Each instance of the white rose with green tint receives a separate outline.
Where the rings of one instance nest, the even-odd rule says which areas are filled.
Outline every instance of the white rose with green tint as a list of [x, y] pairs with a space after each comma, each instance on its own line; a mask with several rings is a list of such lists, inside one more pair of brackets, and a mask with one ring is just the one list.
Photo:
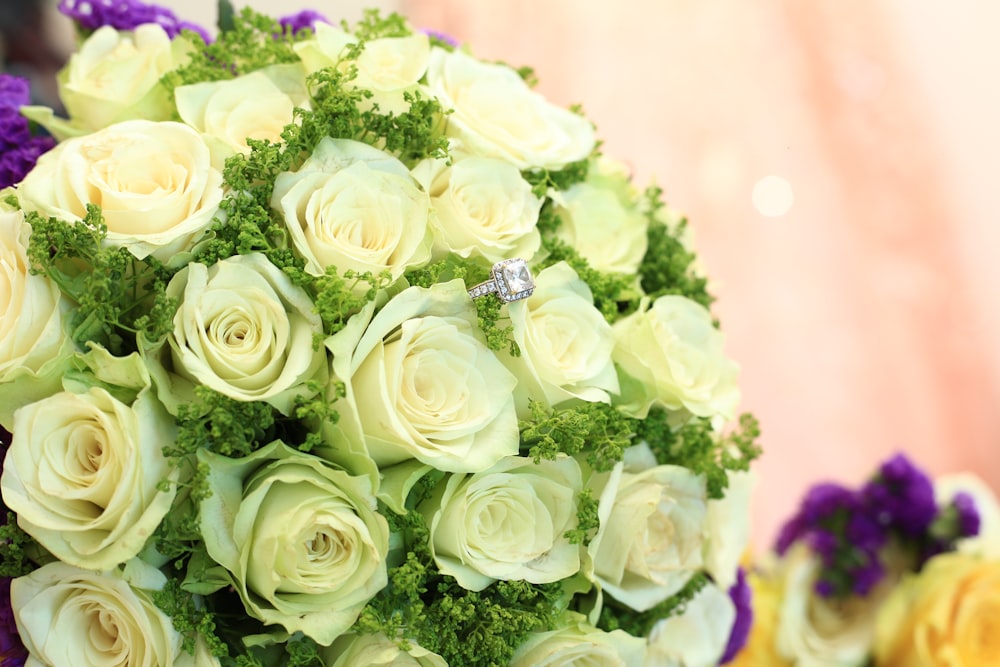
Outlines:
[[[0, 481], [5, 505], [18, 514], [18, 525], [61, 561], [86, 569], [99, 570], [109, 569], [138, 555], [169, 510], [175, 494], [177, 473], [163, 456], [162, 449], [173, 444], [176, 431], [175, 421], [148, 390], [141, 392], [132, 405], [125, 404], [97, 386], [82, 394], [61, 392], [21, 408], [15, 413], [12, 439]], [[160, 482], [171, 482], [161, 491]]]
[[[328, 649], [320, 650], [327, 667], [448, 667], [446, 662], [438, 655], [421, 647], [410, 640], [391, 640], [382, 633], [376, 634], [352, 634], [342, 635]], [[405, 643], [406, 648], [401, 647]]]
[[504, 361], [519, 380], [516, 392], [519, 414], [524, 418], [529, 418], [528, 399], [539, 401], [550, 407], [574, 400], [578, 401], [611, 403], [611, 394], [618, 393], [618, 378], [611, 358], [615, 343], [611, 327], [594, 305], [590, 288], [567, 263], [561, 262], [542, 270], [536, 277], [534, 293], [530, 297], [509, 304], [508, 309], [514, 338], [520, 349], [520, 357], [507, 356]]
[[194, 386], [202, 385], [237, 401], [265, 401], [285, 414], [291, 414], [296, 396], [307, 393], [306, 383], [325, 374], [326, 353], [315, 342], [322, 332], [322, 324], [309, 295], [261, 254], [232, 256], [209, 266], [192, 262], [173, 277], [167, 287], [166, 294], [180, 302], [173, 320], [173, 330], [162, 347], [149, 352], [152, 372], [162, 398], [173, 412], [180, 405], [194, 400]]
[[17, 194], [23, 208], [74, 224], [87, 215], [87, 204], [99, 205], [107, 230], [108, 245], [124, 247], [137, 258], [143, 259], [150, 255], [167, 264], [192, 248], [212, 222], [222, 198], [222, 174], [212, 164], [209, 147], [198, 133], [183, 123], [133, 120], [112, 125], [92, 134], [64, 141], [42, 156], [18, 187]]
[[426, 77], [428, 90], [441, 104], [444, 109], [453, 111], [446, 118], [445, 130], [448, 136], [460, 141], [463, 149], [472, 154], [502, 159], [521, 169], [541, 168], [557, 170], [571, 163], [588, 157], [595, 146], [594, 126], [584, 117], [553, 104], [531, 88], [514, 69], [504, 65], [481, 61], [459, 50], [449, 52], [440, 48], [432, 48]]
[[102, 572], [91, 572], [59, 562], [49, 563], [25, 576], [13, 579], [10, 586], [10, 599], [19, 636], [30, 653], [26, 666], [77, 667], [85, 665], [173, 666], [184, 659], [180, 635], [173, 627], [170, 618], [153, 603], [148, 590], [160, 589], [166, 580], [162, 573], [136, 559], [122, 571], [115, 569]]
[[295, 44], [294, 49], [310, 73], [330, 66], [345, 72], [350, 67], [355, 67], [355, 77], [346, 83], [347, 88], [360, 88], [372, 93], [372, 99], [359, 102], [364, 109], [377, 104], [381, 114], [398, 114], [406, 112], [410, 107], [403, 94], [417, 92], [418, 82], [426, 70], [430, 49], [428, 36], [421, 32], [403, 36], [381, 37], [365, 40], [356, 59], [345, 60], [348, 50], [358, 44], [357, 38], [332, 25], [320, 22], [314, 26], [315, 36]]
[[331, 446], [322, 452], [355, 472], [365, 472], [376, 478], [388, 466], [414, 459], [437, 469], [452, 472], [477, 473], [518, 452], [519, 434], [513, 398], [516, 380], [484, 342], [478, 326], [476, 310], [461, 281], [456, 280], [426, 288], [410, 287], [395, 296], [373, 315], [374, 303], [350, 320], [346, 327], [328, 340], [334, 381], [343, 382], [347, 394], [333, 406], [341, 414], [337, 424], [324, 424], [324, 432]]
[[[376, 148], [357, 141], [325, 138], [296, 172], [283, 172], [276, 177], [271, 205], [284, 219], [292, 245], [306, 262], [305, 270], [312, 275], [321, 275], [332, 265], [341, 274], [348, 270], [378, 274], [387, 271], [394, 282], [409, 268], [425, 263], [430, 257], [430, 233], [427, 225], [430, 208], [429, 198], [398, 159]], [[366, 291], [367, 283], [357, 288]]]
[[11, 431], [14, 411], [21, 406], [60, 390], [61, 375], [74, 348], [64, 327], [64, 316], [70, 304], [62, 298], [58, 285], [46, 278], [31, 273], [26, 250], [31, 231], [21, 211], [0, 211], [0, 425]]
[[583, 618], [573, 615], [566, 627], [553, 631], [532, 634], [519, 646], [510, 663], [510, 667], [642, 667], [645, 653], [645, 639], [632, 636], [621, 630], [606, 632], [589, 625]]
[[425, 160], [414, 169], [414, 174], [431, 196], [432, 212], [430, 222], [435, 231], [435, 256], [444, 257], [450, 252], [465, 258], [480, 257], [490, 264], [514, 257], [529, 261], [540, 248], [540, 235], [536, 226], [542, 202], [515, 166], [500, 159], [473, 156], [457, 158], [449, 167], [444, 160]]
[[99, 27], [83, 42], [58, 75], [59, 94], [69, 116], [69, 122], [56, 117], [47, 107], [28, 107], [26, 115], [44, 125], [59, 139], [94, 131], [129, 119], [169, 120], [175, 110], [160, 78], [185, 63], [192, 44], [182, 37], [172, 40], [160, 25], [149, 23], [137, 26], [133, 31], [119, 31], [109, 26]]
[[637, 311], [614, 324], [616, 347], [612, 357], [624, 375], [620, 378], [622, 391], [620, 408], [633, 416], [645, 418], [652, 406], [673, 411], [680, 422], [690, 415], [712, 418], [717, 421], [729, 421], [734, 417], [740, 400], [740, 393], [737, 385], [738, 365], [724, 354], [724, 336], [714, 325], [708, 309], [694, 301], [683, 296], [667, 295], [658, 298], [651, 304], [645, 299]]
[[200, 450], [199, 461], [208, 465], [211, 496], [202, 501], [200, 519], [202, 534], [209, 556], [227, 570], [248, 614], [267, 624], [278, 624], [289, 633], [300, 632], [327, 646], [352, 626], [366, 603], [386, 585], [389, 532], [386, 520], [375, 511], [376, 503], [369, 480], [335, 469], [319, 459], [276, 442], [238, 460]]
[[725, 652], [736, 617], [736, 607], [727, 592], [710, 581], [676, 614], [656, 622], [649, 634], [649, 643], [644, 667], [716, 667]]
[[508, 457], [484, 472], [471, 475], [453, 474], [439, 487], [438, 491], [420, 506], [429, 526], [431, 551], [441, 572], [452, 576], [466, 589], [479, 591], [498, 580], [522, 580], [536, 584], [549, 583], [570, 577], [579, 571], [581, 546], [570, 542], [566, 533], [577, 526], [577, 497], [582, 489], [581, 471], [575, 459], [565, 456], [553, 461], [543, 460], [536, 464], [530, 458]]
[[639, 612], [646, 611], [678, 592], [703, 565], [704, 530], [707, 508], [707, 495], [703, 478], [681, 466], [661, 465], [636, 473], [625, 472], [620, 464], [612, 472], [595, 474], [589, 483], [599, 501], [600, 528], [588, 548], [594, 564], [594, 575], [604, 592]]

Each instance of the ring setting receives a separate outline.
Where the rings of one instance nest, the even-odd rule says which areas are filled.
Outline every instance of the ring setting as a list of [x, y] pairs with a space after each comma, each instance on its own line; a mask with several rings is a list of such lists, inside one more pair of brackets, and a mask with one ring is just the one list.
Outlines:
[[472, 287], [467, 290], [470, 297], [474, 299], [494, 292], [502, 302], [507, 303], [527, 298], [533, 294], [535, 286], [533, 277], [529, 269], [526, 261], [520, 258], [511, 258], [496, 263], [492, 266], [490, 279]]

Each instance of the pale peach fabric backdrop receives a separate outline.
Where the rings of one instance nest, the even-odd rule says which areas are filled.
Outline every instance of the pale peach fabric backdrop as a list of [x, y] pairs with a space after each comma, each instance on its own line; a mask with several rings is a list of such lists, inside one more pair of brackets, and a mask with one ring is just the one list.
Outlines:
[[[854, 483], [890, 452], [903, 448], [936, 474], [969, 468], [1000, 488], [1000, 189], [1000, 46], [995, 37], [1000, 5], [992, 0], [464, 0], [390, 0], [381, 6], [403, 9], [417, 25], [442, 30], [471, 45], [478, 55], [536, 67], [542, 91], [560, 104], [581, 103], [598, 126], [607, 153], [628, 161], [641, 185], [656, 177], [671, 203], [689, 214], [705, 270], [712, 279], [729, 352], [742, 363], [743, 408], [759, 415], [765, 432], [754, 509], [757, 549], [765, 547], [806, 486], [823, 477]], [[785, 215], [765, 218], [753, 205], [754, 184], [770, 174], [788, 182], [795, 200]], [[252, 5], [284, 13], [311, 5], [256, 1]], [[327, 3], [323, 8], [333, 19], [339, 6], [353, 13], [366, 2]], [[188, 1], [193, 13], [210, 19], [215, 8]]]

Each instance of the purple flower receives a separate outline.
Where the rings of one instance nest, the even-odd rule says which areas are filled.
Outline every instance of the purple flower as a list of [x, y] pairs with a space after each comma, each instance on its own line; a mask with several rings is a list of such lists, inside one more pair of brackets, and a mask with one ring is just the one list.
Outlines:
[[952, 498], [952, 505], [957, 512], [960, 537], [972, 537], [979, 534], [981, 527], [981, 516], [974, 499], [968, 492], [960, 491]]
[[19, 109], [30, 101], [29, 83], [26, 79], [6, 74], [0, 74], [0, 189], [21, 182], [25, 174], [33, 168], [39, 156], [54, 146], [55, 142], [50, 136], [31, 136], [29, 120], [22, 116]]
[[782, 556], [793, 543], [811, 534], [836, 518], [857, 511], [860, 506], [860, 499], [855, 492], [839, 484], [827, 482], [817, 484], [810, 488], [802, 502], [797, 513], [782, 527], [775, 547], [778, 554]]
[[881, 465], [875, 477], [865, 485], [862, 491], [867, 505], [871, 508], [883, 526], [898, 531], [904, 536], [915, 537], [922, 535], [928, 528], [937, 515], [937, 509], [932, 482], [926, 474], [915, 466], [905, 455], [900, 453], [895, 455]]
[[330, 22], [325, 16], [314, 10], [307, 9], [294, 14], [283, 17], [279, 19], [279, 24], [289, 33], [293, 35], [305, 29], [314, 30], [317, 23], [325, 23], [329, 24]]
[[744, 570], [740, 567], [737, 571], [737, 579], [728, 592], [736, 608], [736, 617], [724, 652], [718, 664], [723, 665], [733, 660], [739, 652], [747, 643], [753, 623], [752, 589], [747, 581]]
[[142, 24], [155, 23], [161, 26], [171, 39], [186, 29], [191, 30], [199, 34], [206, 42], [210, 41], [210, 36], [204, 28], [193, 23], [181, 20], [168, 8], [153, 4], [148, 4], [135, 0], [61, 0], [58, 8], [61, 12], [77, 22], [85, 29], [94, 30], [104, 26], [109, 26], [119, 30], [132, 30]]
[[423, 29], [422, 31], [432, 39], [442, 42], [453, 47], [458, 47], [458, 41], [453, 37], [448, 34], [441, 31], [430, 29]]
[[17, 631], [10, 599], [10, 586], [11, 578], [3, 576], [0, 580], [0, 664], [4, 667], [20, 667], [24, 665], [28, 654]]

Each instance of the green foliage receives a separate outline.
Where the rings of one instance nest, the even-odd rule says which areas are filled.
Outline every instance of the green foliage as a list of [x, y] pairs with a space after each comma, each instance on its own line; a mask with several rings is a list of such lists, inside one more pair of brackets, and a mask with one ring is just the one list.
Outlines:
[[566, 191], [573, 185], [585, 181], [588, 175], [590, 166], [590, 158], [571, 163], [558, 170], [534, 169], [522, 171], [522, 176], [532, 187], [534, 194], [540, 198], [544, 198], [550, 190]]
[[108, 231], [99, 207], [88, 203], [86, 216], [80, 222], [72, 223], [52, 218], [46, 218], [35, 212], [26, 213], [26, 219], [32, 228], [28, 251], [32, 272], [50, 278], [76, 306], [72, 311], [69, 325], [72, 339], [82, 348], [88, 342], [99, 343], [115, 355], [124, 355], [136, 349], [135, 334], [142, 331], [150, 341], [159, 339], [172, 329], [172, 318], [177, 306], [176, 302], [166, 296], [165, 289], [170, 273], [155, 259], [138, 260], [123, 247], [105, 244]]
[[664, 207], [661, 188], [652, 185], [645, 191], [645, 214], [648, 220], [648, 243], [647, 250], [639, 270], [643, 290], [652, 298], [670, 294], [682, 295], [708, 307], [714, 300], [707, 290], [707, 280], [694, 272], [695, 253], [687, 248], [682, 241], [688, 220], [682, 218], [672, 225], [663, 219]]
[[16, 514], [8, 511], [0, 502], [0, 507], [5, 511], [6, 523], [0, 526], [0, 577], [16, 577], [25, 575], [37, 568], [37, 558], [45, 552], [40, 545], [17, 525]]
[[194, 654], [198, 636], [202, 637], [210, 653], [221, 658], [229, 655], [228, 646], [217, 636], [215, 617], [199, 601], [197, 597], [182, 589], [180, 581], [171, 577], [161, 590], [152, 592], [152, 600], [160, 610], [170, 617], [174, 628], [182, 637], [182, 649], [190, 654]]
[[609, 471], [623, 456], [624, 450], [631, 444], [635, 429], [634, 422], [615, 408], [602, 403], [588, 403], [566, 408], [551, 408], [539, 402], [533, 401], [529, 404], [532, 418], [520, 422], [521, 440], [521, 449], [537, 462], [543, 459], [555, 459], [558, 454], [576, 455], [587, 450], [586, 460], [595, 471]]
[[403, 37], [411, 35], [412, 31], [408, 25], [405, 18], [394, 12], [384, 18], [378, 9], [366, 9], [361, 19], [351, 28], [345, 20], [340, 23], [344, 30], [352, 33], [362, 43], [375, 39]]
[[750, 414], [741, 415], [738, 428], [729, 434], [721, 436], [713, 430], [710, 419], [698, 417], [678, 428], [671, 427], [666, 410], [654, 409], [645, 420], [636, 422], [637, 439], [647, 441], [659, 464], [679, 464], [705, 477], [708, 496], [715, 499], [723, 497], [728, 484], [727, 471], [746, 471], [750, 463], [760, 455], [761, 449], [756, 441], [760, 434], [759, 426], [756, 419]]
[[[325, 274], [314, 279], [310, 289], [315, 294], [314, 301], [316, 311], [321, 317], [325, 334], [331, 335], [341, 330], [352, 315], [358, 312], [369, 302], [374, 300], [379, 292], [389, 286], [392, 281], [390, 273], [386, 270], [375, 276], [370, 272], [359, 273], [352, 270], [346, 271], [342, 276], [337, 274], [336, 267], [328, 266]], [[368, 288], [359, 295], [356, 290], [363, 283], [367, 283]]]
[[212, 390], [202, 384], [195, 387], [196, 403], [181, 405], [177, 419], [179, 431], [174, 446], [165, 452], [168, 457], [175, 458], [196, 453], [201, 447], [229, 457], [244, 457], [271, 441], [272, 429], [276, 422], [276, 410], [267, 403], [237, 401]]
[[587, 546], [600, 526], [600, 520], [598, 514], [599, 500], [593, 497], [593, 492], [589, 488], [583, 490], [577, 497], [577, 514], [578, 524], [576, 528], [567, 531], [566, 536], [570, 543]]
[[694, 575], [678, 593], [661, 603], [644, 612], [637, 612], [607, 596], [598, 621], [598, 627], [608, 632], [618, 629], [623, 630], [634, 636], [642, 637], [647, 635], [657, 621], [683, 613], [688, 602], [692, 600], [697, 593], [709, 583], [708, 576], [702, 572]]

